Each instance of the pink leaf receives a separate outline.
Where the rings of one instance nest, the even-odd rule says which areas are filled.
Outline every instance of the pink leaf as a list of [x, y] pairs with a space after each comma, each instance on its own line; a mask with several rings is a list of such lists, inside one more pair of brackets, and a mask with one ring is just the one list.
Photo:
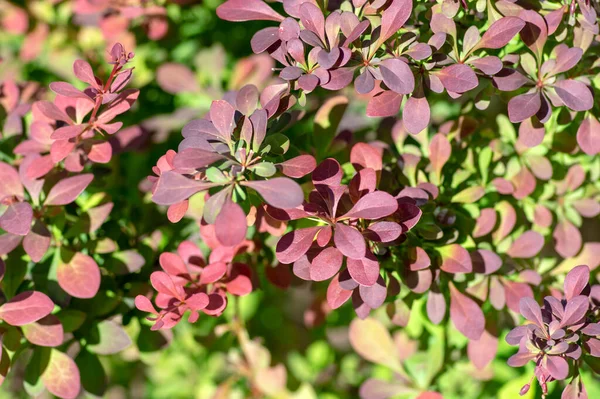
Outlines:
[[67, 178], [60, 181], [52, 187], [45, 200], [44, 205], [65, 205], [75, 201], [77, 197], [81, 194], [92, 181], [94, 176], [91, 174], [84, 174]]
[[25, 338], [30, 342], [35, 345], [50, 347], [55, 347], [61, 345], [63, 342], [64, 336], [63, 327], [59, 319], [53, 315], [48, 315], [43, 318], [35, 322], [23, 326], [22, 328]]
[[294, 208], [301, 205], [304, 200], [304, 194], [300, 185], [291, 179], [283, 177], [278, 177], [267, 180], [253, 181], [242, 182], [242, 184], [258, 192], [267, 203], [272, 206], [278, 208], [287, 209]]
[[339, 273], [331, 281], [328, 287], [326, 296], [328, 305], [332, 309], [336, 309], [343, 305], [352, 295], [352, 290], [346, 290], [341, 287], [339, 281]]
[[444, 68], [436, 74], [446, 90], [455, 93], [463, 93], [473, 89], [478, 86], [478, 81], [477, 76], [473, 70], [468, 66], [464, 64], [454, 64]]
[[227, 200], [215, 220], [215, 234], [220, 243], [225, 246], [234, 246], [240, 244], [246, 236], [247, 228], [246, 216], [242, 208], [237, 204], [230, 200]]
[[517, 17], [508, 16], [499, 19], [494, 22], [483, 35], [480, 41], [475, 48], [481, 48], [498, 49], [506, 46], [511, 39], [522, 30], [525, 25], [524, 21]]
[[544, 239], [542, 235], [534, 231], [527, 231], [522, 234], [513, 242], [511, 246], [507, 252], [507, 254], [514, 258], [530, 258], [536, 256], [541, 250], [544, 245]]
[[575, 267], [569, 272], [565, 278], [564, 285], [564, 290], [565, 298], [569, 300], [576, 296], [580, 295], [589, 282], [590, 276], [590, 271], [588, 267], [589, 266], [581, 265]]
[[370, 98], [367, 106], [366, 115], [370, 117], [386, 117], [395, 116], [399, 112], [402, 99], [402, 95], [396, 93], [390, 90], [386, 91], [383, 91]]
[[491, 334], [486, 329], [478, 340], [470, 340], [467, 349], [468, 357], [477, 369], [483, 369], [495, 358], [498, 348], [498, 338]]
[[285, 18], [277, 13], [262, 0], [229, 0], [217, 7], [217, 14], [221, 19], [238, 22], [256, 20], [266, 20], [278, 22], [282, 22]]
[[152, 198], [153, 202], [160, 205], [171, 205], [186, 200], [194, 194], [200, 191], [207, 190], [212, 187], [216, 186], [216, 184], [212, 183], [203, 182], [188, 178], [174, 171], [165, 171], [161, 175]]
[[334, 238], [335, 245], [346, 257], [354, 259], [360, 259], [365, 256], [366, 246], [365, 241], [361, 233], [356, 228], [340, 223], [336, 223], [335, 227]]
[[48, 364], [42, 374], [41, 379], [44, 385], [49, 392], [63, 399], [75, 399], [79, 394], [81, 387], [79, 369], [73, 360], [67, 355], [57, 350], [53, 349], [51, 352]]
[[18, 202], [9, 205], [5, 212], [0, 217], [0, 227], [9, 233], [17, 235], [24, 236], [28, 234], [30, 230], [33, 217], [33, 211], [31, 205], [26, 202]]
[[276, 248], [277, 259], [284, 264], [290, 264], [301, 258], [308, 250], [312, 244], [315, 237], [320, 228], [321, 227], [310, 227], [291, 231], [284, 235], [278, 242]]
[[482, 336], [485, 326], [485, 317], [480, 307], [475, 301], [458, 291], [453, 284], [450, 284], [450, 294], [451, 298], [450, 311], [450, 315], [451, 319], [458, 330], [469, 339], [478, 340]]
[[312, 172], [316, 167], [316, 161], [314, 157], [310, 155], [301, 155], [283, 162], [277, 165], [281, 168], [283, 174], [289, 177], [296, 178], [300, 178]]
[[409, 97], [404, 106], [402, 117], [403, 123], [406, 130], [407, 131], [412, 134], [417, 134], [424, 130], [429, 125], [430, 119], [430, 107], [426, 97], [417, 97], [413, 96]]
[[578, 254], [582, 245], [582, 237], [578, 228], [565, 219], [562, 219], [556, 226], [553, 233], [553, 237], [555, 240], [555, 249], [558, 254], [564, 258], [569, 258]]
[[101, 276], [99, 268], [94, 259], [87, 255], [80, 253], [76, 253], [67, 263], [61, 262], [58, 267], [57, 274], [58, 282], [61, 288], [70, 295], [79, 298], [91, 298], [95, 296], [99, 289], [100, 285]]
[[468, 273], [472, 272], [473, 268], [469, 252], [459, 244], [450, 244], [439, 249], [442, 257], [442, 263], [440, 267], [443, 271], [450, 273]]
[[22, 326], [36, 321], [50, 314], [54, 307], [54, 303], [43, 293], [35, 291], [29, 291], [18, 294], [6, 303], [0, 306], [0, 319], [13, 326]]
[[379, 264], [374, 256], [369, 253], [364, 259], [355, 259], [347, 258], [347, 265], [348, 271], [353, 280], [362, 285], [371, 286], [376, 283], [379, 277]]
[[358, 219], [368, 219], [370, 220], [379, 219], [390, 215], [396, 211], [398, 207], [396, 199], [391, 195], [386, 192], [380, 191], [377, 191], [367, 194], [358, 200], [356, 204], [343, 216], [343, 218]]

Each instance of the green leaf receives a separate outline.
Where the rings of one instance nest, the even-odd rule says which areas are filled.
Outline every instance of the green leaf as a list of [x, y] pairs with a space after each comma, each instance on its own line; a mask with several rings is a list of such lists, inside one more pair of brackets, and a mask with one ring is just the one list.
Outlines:
[[107, 320], [99, 323], [92, 329], [86, 338], [88, 343], [87, 348], [90, 351], [97, 354], [106, 355], [117, 353], [131, 345], [131, 340], [125, 331], [122, 326], [113, 321]]
[[78, 310], [70, 309], [65, 309], [67, 310], [62, 310], [56, 314], [60, 321], [63, 326], [63, 329], [65, 333], [76, 331], [84, 322], [86, 318], [86, 313]]
[[81, 383], [85, 391], [98, 397], [102, 397], [104, 395], [107, 385], [107, 377], [103, 367], [96, 355], [92, 354], [83, 348], [74, 360], [80, 371]]
[[290, 141], [288, 137], [280, 133], [267, 136], [260, 151], [261, 154], [265, 154], [282, 155], [286, 153], [289, 149], [290, 145]]
[[229, 182], [229, 180], [221, 170], [216, 167], [209, 167], [206, 171], [206, 176], [208, 180], [214, 183], [220, 183], [225, 184]]
[[261, 162], [261, 163], [254, 165], [249, 168], [251, 170], [259, 176], [264, 177], [269, 177], [273, 176], [276, 172], [276, 168], [274, 164], [270, 162]]

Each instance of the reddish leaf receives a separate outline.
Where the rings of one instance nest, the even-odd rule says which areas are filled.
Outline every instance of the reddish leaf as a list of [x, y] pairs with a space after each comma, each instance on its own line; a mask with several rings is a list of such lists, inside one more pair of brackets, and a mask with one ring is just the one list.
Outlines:
[[332, 309], [336, 309], [343, 305], [352, 295], [352, 291], [343, 289], [340, 285], [339, 280], [339, 273], [331, 281], [328, 287], [326, 296], [328, 305]]
[[18, 294], [6, 303], [0, 306], [0, 319], [13, 326], [22, 326], [36, 321], [48, 315], [53, 310], [54, 306], [53, 302], [43, 293], [35, 291], [28, 291]]
[[407, 63], [399, 59], [391, 58], [392, 59], [387, 59], [381, 62], [380, 67], [380, 71], [384, 82], [387, 87], [398, 94], [410, 94], [414, 90], [415, 84], [413, 73]]
[[46, 198], [43, 205], [65, 205], [74, 201], [85, 189], [91, 182], [94, 176], [91, 174], [84, 174], [67, 178], [60, 181], [52, 187]]
[[92, 257], [81, 253], [76, 253], [67, 263], [61, 262], [58, 267], [57, 272], [57, 276], [58, 282], [61, 288], [70, 295], [79, 298], [93, 298], [98, 291], [100, 286], [101, 274], [98, 266]]
[[453, 284], [449, 284], [451, 301], [450, 306], [450, 316], [452, 321], [458, 330], [469, 339], [478, 340], [482, 336], [485, 326], [485, 317], [480, 307], [475, 301], [458, 291]]
[[382, 14], [380, 35], [375, 46], [376, 49], [384, 42], [397, 32], [403, 26], [410, 16], [412, 11], [412, 0], [393, 0], [387, 9]]
[[73, 65], [73, 70], [76, 77], [83, 82], [87, 83], [96, 88], [100, 88], [97, 82], [90, 64], [83, 60], [76, 60]]
[[357, 203], [342, 217], [352, 219], [356, 218], [361, 219], [379, 219], [390, 215], [396, 211], [398, 207], [396, 199], [391, 195], [382, 191], [377, 191], [367, 194], [358, 200]]
[[320, 227], [310, 227], [291, 231], [285, 235], [278, 241], [276, 249], [277, 259], [284, 264], [289, 264], [294, 262], [304, 255], [310, 247], [317, 233], [320, 229]]
[[361, 259], [365, 256], [366, 248], [365, 240], [360, 232], [356, 228], [340, 223], [336, 223], [335, 227], [334, 238], [335, 245], [346, 257], [354, 259]]
[[525, 297], [520, 300], [519, 305], [520, 313], [528, 320], [534, 323], [539, 327], [543, 329], [544, 327], [544, 321], [543, 321], [541, 309], [537, 302], [533, 298]]
[[429, 146], [430, 161], [435, 172], [438, 177], [441, 175], [441, 171], [443, 167], [450, 157], [452, 148], [446, 136], [438, 132], [432, 139]]
[[33, 262], [39, 262], [48, 250], [51, 240], [51, 233], [43, 223], [38, 220], [36, 220], [32, 229], [23, 240], [23, 247], [25, 251], [30, 257]]
[[427, 305], [427, 314], [431, 322], [435, 324], [439, 324], [443, 320], [446, 313], [446, 301], [443, 295], [439, 292], [432, 290], [428, 292]]
[[23, 198], [24, 194], [23, 186], [20, 179], [19, 175], [15, 169], [7, 163], [0, 162], [0, 180], [4, 183], [0, 187], [0, 200], [6, 197], [10, 197], [15, 196], [19, 198]]
[[580, 295], [573, 298], [567, 302], [561, 322], [560, 327], [568, 326], [580, 323], [585, 316], [589, 308], [589, 298], [584, 295]]
[[473, 267], [469, 253], [465, 248], [458, 244], [452, 244], [440, 248], [439, 250], [442, 257], [442, 262], [440, 269], [449, 273], [469, 273], [473, 271]]
[[594, 155], [600, 153], [600, 122], [591, 114], [584, 119], [579, 127], [577, 134], [577, 141], [582, 151], [589, 155]]
[[301, 155], [294, 158], [288, 160], [277, 165], [281, 168], [283, 174], [289, 177], [296, 178], [300, 178], [314, 171], [316, 167], [316, 161], [313, 156], [309, 155]]
[[381, 171], [383, 166], [382, 161], [382, 153], [380, 149], [366, 143], [356, 143], [352, 148], [350, 155], [350, 160], [355, 169], [359, 171], [363, 168], [368, 168], [372, 169], [376, 171]]
[[387, 288], [385, 282], [380, 275], [374, 285], [370, 286], [359, 285], [359, 293], [362, 299], [370, 308], [375, 309], [380, 307], [384, 302], [386, 298], [387, 294]]
[[355, 259], [347, 258], [347, 265], [348, 271], [353, 280], [362, 285], [371, 286], [376, 283], [379, 277], [379, 264], [373, 255], [369, 255], [362, 259]]
[[569, 371], [569, 366], [566, 360], [559, 356], [551, 356], [547, 355], [542, 358], [542, 365], [550, 374], [554, 379], [561, 380], [566, 379], [568, 375]]
[[537, 92], [519, 95], [512, 98], [511, 99], [508, 104], [508, 114], [511, 122], [515, 123], [523, 121], [535, 115], [539, 110], [541, 106], [541, 95]]
[[229, 0], [217, 7], [217, 15], [222, 19], [235, 22], [257, 20], [267, 20], [279, 22], [282, 22], [285, 18], [276, 12], [263, 1], [259, 0]]
[[402, 96], [390, 90], [388, 91], [383, 91], [370, 98], [367, 106], [366, 115], [370, 117], [390, 117], [398, 114], [402, 100]]
[[327, 280], [334, 276], [339, 270], [343, 261], [343, 256], [341, 252], [334, 247], [328, 247], [318, 253], [311, 261], [309, 272], [310, 279], [314, 281], [322, 281]]
[[482, 237], [488, 234], [492, 231], [495, 226], [497, 220], [497, 216], [496, 211], [492, 208], [485, 208], [482, 209], [479, 217], [477, 218], [475, 227], [473, 231], [473, 237], [476, 238]]
[[479, 273], [487, 274], [491, 274], [499, 270], [502, 265], [502, 259], [495, 253], [489, 250], [483, 249], [479, 249], [471, 253], [471, 258], [473, 266], [473, 271]]

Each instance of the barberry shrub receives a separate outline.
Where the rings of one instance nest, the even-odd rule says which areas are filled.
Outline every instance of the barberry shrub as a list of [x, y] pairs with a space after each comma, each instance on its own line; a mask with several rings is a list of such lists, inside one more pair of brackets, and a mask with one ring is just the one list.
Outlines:
[[[225, 57], [217, 47], [198, 52], [192, 69], [185, 55], [199, 48], [188, 28], [174, 33], [169, 18], [184, 18], [184, 5], [133, 7], [82, 0], [74, 2], [73, 17], [86, 22], [92, 14], [107, 45], [99, 73], [84, 59], [75, 60], [71, 73], [80, 83], [52, 82], [47, 86], [0, 76], [3, 129], [0, 196], [1, 338], [0, 383], [12, 368], [28, 395], [37, 396], [44, 390], [65, 399], [85, 393], [101, 397], [107, 390], [104, 355], [115, 354], [157, 368], [147, 352], [203, 357], [211, 349], [215, 360], [205, 367], [212, 386], [202, 397], [250, 397], [473, 398], [559, 395], [564, 399], [600, 396], [594, 373], [600, 372], [600, 290], [594, 270], [600, 265], [600, 111], [597, 99], [600, 66], [599, 5], [594, 1], [377, 0], [301, 1], [226, 0], [210, 13], [227, 22], [251, 22], [251, 39], [241, 44], [253, 52], [224, 74], [216, 67]], [[46, 38], [48, 25], [28, 33], [26, 10], [12, 5], [2, 24], [25, 41]], [[156, 57], [142, 43], [134, 58], [135, 40], [168, 40], [182, 34], [193, 44], [173, 50], [173, 59]], [[175, 103], [171, 114], [158, 115], [158, 87]], [[22, 61], [40, 57], [40, 49], [32, 47]], [[233, 36], [240, 25], [220, 22]], [[284, 333], [299, 344], [280, 343]], [[142, 90], [125, 88], [131, 81]]]

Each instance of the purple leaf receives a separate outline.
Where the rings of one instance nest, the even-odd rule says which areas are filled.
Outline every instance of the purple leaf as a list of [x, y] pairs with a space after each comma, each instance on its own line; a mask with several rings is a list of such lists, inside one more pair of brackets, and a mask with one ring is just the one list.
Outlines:
[[454, 64], [444, 68], [436, 74], [448, 92], [463, 93], [473, 89], [478, 86], [478, 80], [474, 71], [468, 66], [464, 64]]
[[0, 217], [0, 227], [9, 233], [17, 235], [24, 236], [28, 234], [30, 230], [33, 217], [33, 211], [31, 205], [26, 202], [17, 202], [8, 206], [5, 212]]
[[51, 139], [56, 140], [65, 140], [73, 138], [78, 136], [86, 130], [87, 126], [85, 123], [80, 125], [70, 125], [59, 128], [52, 133]]
[[0, 201], [6, 197], [10, 197], [15, 196], [19, 198], [24, 198], [24, 190], [18, 173], [13, 167], [6, 163], [0, 161], [0, 180], [4, 183], [0, 187]]
[[520, 124], [519, 129], [518, 143], [519, 143], [529, 148], [533, 148], [542, 143], [545, 134], [545, 130], [544, 125], [537, 120], [532, 117], [525, 120]]
[[237, 204], [230, 200], [226, 200], [215, 221], [215, 234], [220, 243], [225, 246], [231, 247], [239, 244], [245, 239], [247, 228], [246, 216], [242, 208]]
[[542, 365], [550, 374], [554, 379], [561, 380], [566, 379], [568, 375], [569, 371], [569, 366], [566, 360], [559, 356], [555, 356], [547, 355], [542, 358]]
[[566, 306], [564, 312], [560, 325], [561, 328], [579, 323], [585, 317], [587, 312], [589, 308], [589, 298], [584, 295], [580, 295], [574, 297], [568, 301]]
[[386, 221], [381, 221], [369, 225], [368, 229], [364, 231], [365, 237], [372, 241], [381, 242], [391, 242], [399, 238], [403, 231], [402, 227], [398, 223]]
[[511, 98], [508, 104], [508, 114], [511, 122], [515, 123], [523, 121], [535, 115], [539, 110], [541, 106], [541, 95], [537, 92], [524, 94]]
[[49, 86], [51, 90], [60, 95], [73, 98], [84, 98], [90, 101], [92, 101], [88, 96], [76, 88], [72, 85], [66, 82], [52, 82]]
[[51, 205], [55, 206], [68, 204], [76, 200], [76, 199], [87, 187], [92, 181], [94, 176], [91, 174], [84, 174], [71, 177], [61, 180], [52, 187], [45, 200], [44, 205]]
[[482, 336], [485, 326], [485, 317], [480, 307], [475, 301], [458, 291], [453, 284], [449, 284], [451, 301], [450, 306], [450, 316], [452, 321], [458, 330], [469, 339], [478, 340]]
[[554, 87], [558, 96], [566, 106], [575, 111], [585, 111], [591, 109], [594, 103], [592, 95], [589, 88], [583, 83], [579, 81], [571, 79], [558, 81], [554, 85]]
[[520, 300], [519, 305], [520, 313], [528, 320], [534, 323], [543, 330], [544, 328], [544, 323], [540, 306], [538, 304], [533, 298], [525, 297]]
[[427, 303], [427, 314], [431, 322], [435, 324], [439, 324], [443, 320], [446, 313], [446, 309], [447, 305], [443, 294], [440, 293], [433, 290], [430, 290], [428, 294]]
[[600, 153], [600, 123], [594, 116], [590, 114], [582, 122], [577, 133], [577, 142], [582, 151], [589, 155], [595, 155]]
[[410, 134], [417, 134], [424, 130], [429, 125], [430, 119], [430, 107], [426, 97], [416, 97], [413, 95], [407, 99], [403, 109], [402, 118], [404, 127]]
[[98, 84], [91, 67], [86, 61], [82, 60], [76, 60], [73, 65], [73, 70], [76, 77], [80, 80], [98, 89], [100, 88], [100, 85]]
[[234, 120], [235, 110], [231, 104], [224, 100], [217, 100], [212, 102], [209, 113], [211, 121], [219, 133], [220, 137], [226, 142], [230, 141], [234, 126]]
[[470, 64], [484, 73], [488, 75], [494, 75], [503, 69], [503, 65], [502, 61], [498, 57], [494, 56], [487, 56], [481, 58], [470, 61]]
[[256, 191], [261, 195], [265, 202], [274, 207], [284, 209], [294, 208], [301, 205], [304, 200], [304, 194], [301, 187], [294, 181], [288, 178], [282, 177], [278, 177], [267, 180], [255, 181], [246, 181], [241, 184], [248, 187]]
[[381, 62], [380, 67], [380, 71], [385, 85], [393, 91], [399, 94], [410, 94], [414, 90], [415, 82], [413, 74], [409, 66], [403, 61], [399, 59], [393, 58], [391, 59], [387, 59]]
[[23, 247], [25, 251], [30, 257], [33, 262], [39, 262], [48, 250], [51, 240], [51, 234], [44, 224], [38, 220], [36, 220], [30, 232], [25, 237], [23, 241]]
[[165, 171], [161, 175], [152, 198], [153, 202], [159, 205], [170, 205], [181, 202], [196, 193], [216, 186], [218, 184], [203, 182], [188, 178], [178, 173], [171, 171]]
[[476, 368], [480, 370], [484, 369], [495, 357], [498, 349], [498, 338], [491, 334], [486, 329], [478, 340], [470, 340], [468, 344], [467, 351], [468, 357]]
[[473, 266], [473, 271], [477, 273], [491, 274], [499, 270], [502, 265], [502, 259], [495, 253], [489, 250], [483, 249], [479, 249], [471, 253], [471, 259]]
[[544, 237], [537, 232], [529, 230], [525, 232], [518, 237], [511, 245], [508, 251], [507, 250], [507, 254], [514, 258], [530, 258], [536, 256], [541, 250], [544, 245]]
[[388, 8], [382, 13], [381, 22], [381, 27], [380, 36], [377, 41], [375, 48], [379, 47], [388, 39], [401, 29], [410, 16], [413, 8], [412, 0], [392, 0], [392, 1]]
[[483, 35], [476, 48], [480, 48], [499, 49], [507, 45], [514, 36], [521, 31], [525, 25], [525, 21], [517, 17], [509, 16], [498, 19], [494, 22]]
[[581, 265], [577, 266], [570, 271], [565, 278], [564, 283], [564, 291], [565, 297], [568, 301], [576, 296], [580, 295], [587, 285], [589, 281], [590, 277], [590, 271], [588, 267], [589, 266]]
[[359, 285], [359, 292], [362, 299], [371, 309], [376, 309], [382, 305], [387, 295], [387, 288], [385, 282], [380, 275], [374, 285], [370, 286]]
[[22, 326], [37, 321], [51, 313], [54, 307], [54, 303], [43, 293], [35, 291], [29, 291], [18, 294], [6, 303], [0, 306], [0, 319], [13, 326]]
[[255, 54], [259, 54], [265, 51], [275, 44], [280, 42], [279, 28], [275, 27], [267, 27], [256, 32], [253, 36], [250, 42], [252, 50]]
[[531, 10], [524, 10], [519, 13], [518, 17], [526, 22], [525, 26], [521, 29], [520, 34], [522, 40], [534, 53], [539, 60], [541, 60], [544, 45], [547, 40], [548, 35], [546, 23], [542, 16], [535, 11]]
[[207, 167], [220, 160], [226, 159], [225, 157], [218, 153], [198, 148], [186, 148], [175, 156], [173, 159], [173, 166], [178, 169], [198, 169]]
[[257, 20], [266, 20], [278, 22], [282, 22], [285, 18], [276, 12], [262, 0], [229, 0], [219, 6], [216, 11], [219, 18], [229, 21], [239, 22]]

